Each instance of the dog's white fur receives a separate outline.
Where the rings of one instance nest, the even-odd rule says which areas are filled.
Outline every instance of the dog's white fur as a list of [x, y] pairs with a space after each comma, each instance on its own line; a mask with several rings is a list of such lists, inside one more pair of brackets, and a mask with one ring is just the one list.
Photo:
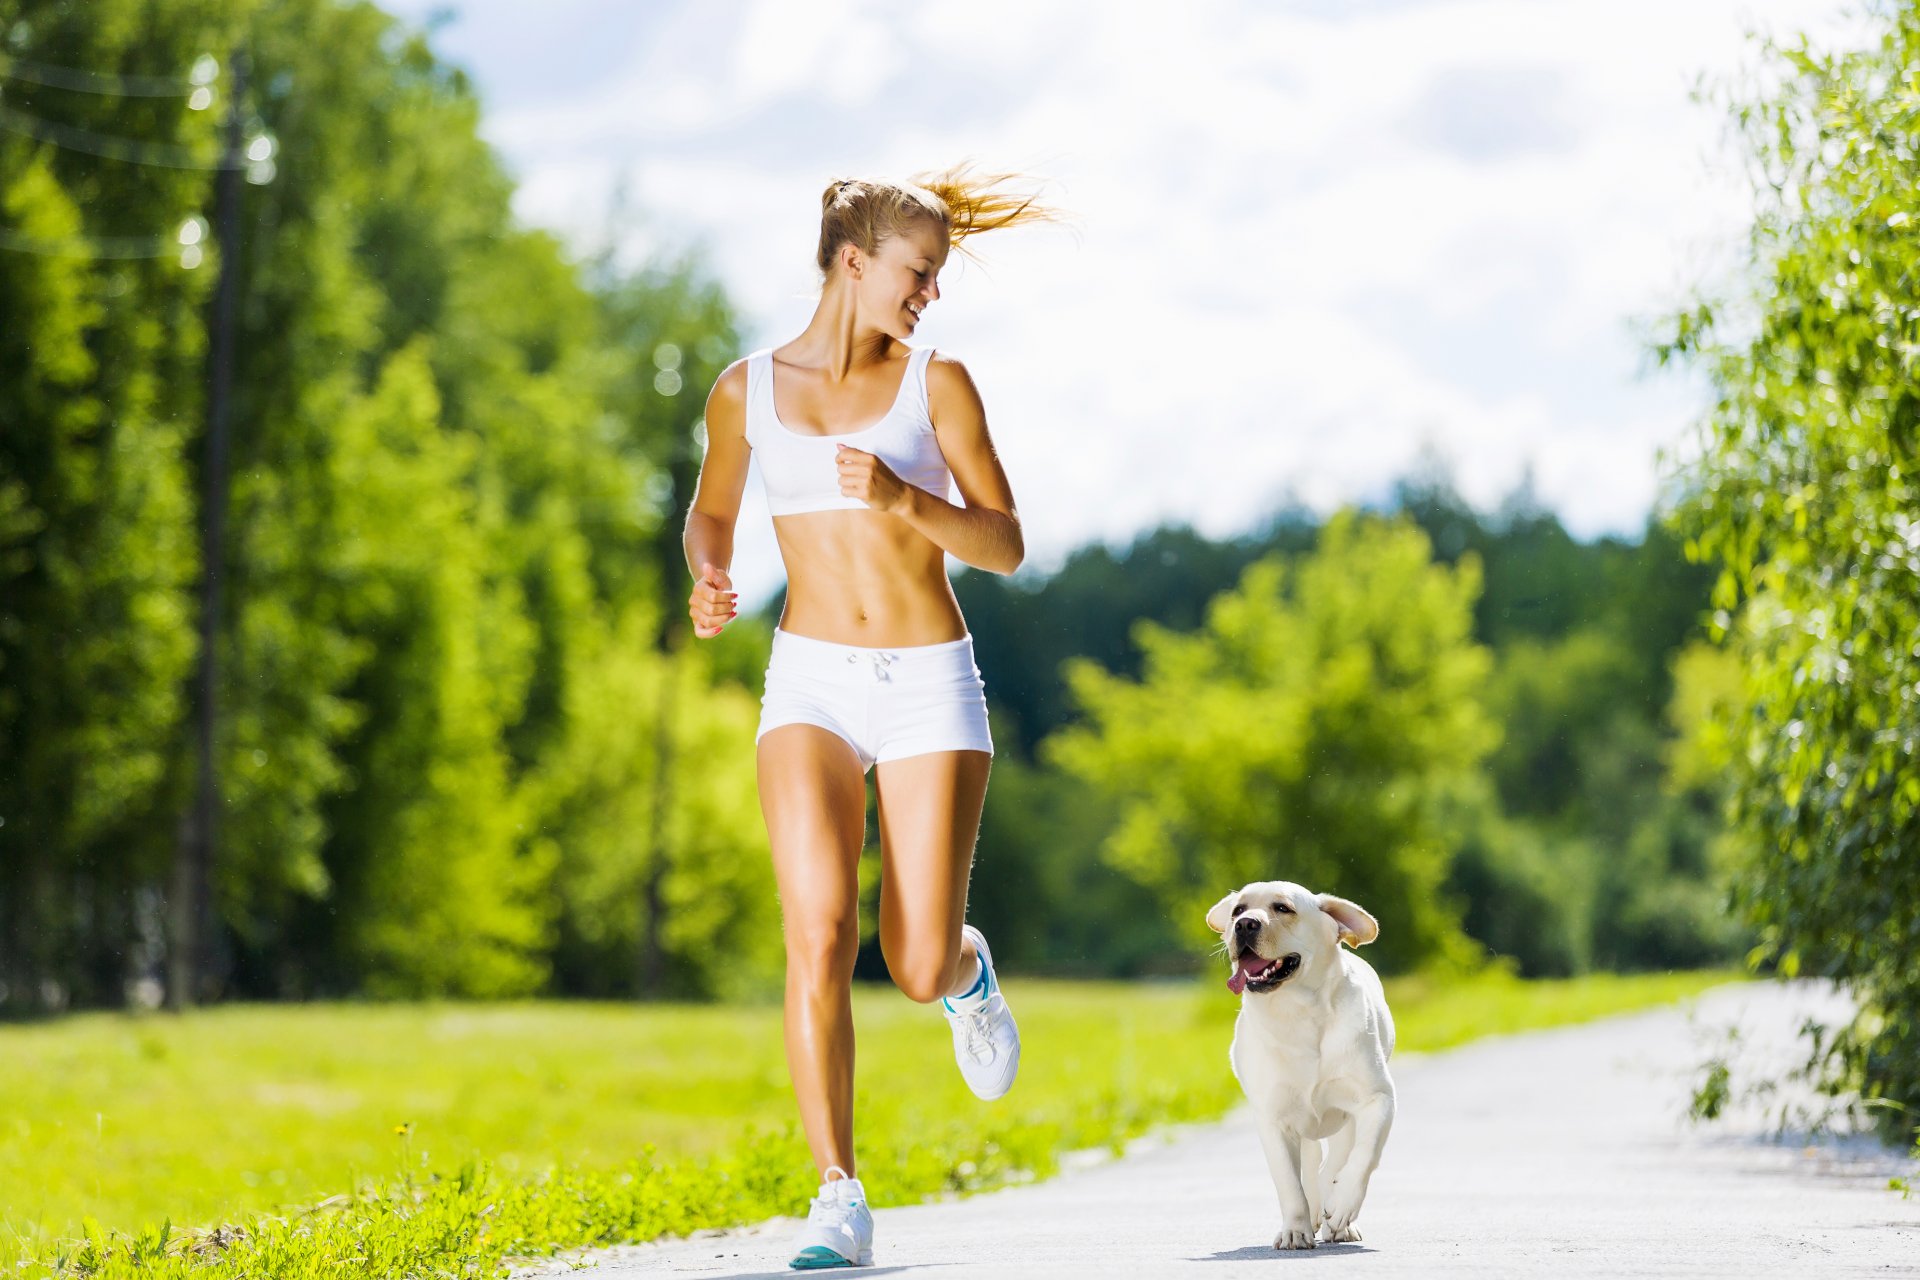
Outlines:
[[1395, 1116], [1395, 1090], [1388, 1068], [1395, 1032], [1378, 975], [1343, 943], [1357, 947], [1378, 937], [1378, 922], [1355, 903], [1284, 881], [1252, 883], [1224, 898], [1207, 913], [1207, 924], [1222, 935], [1228, 959], [1238, 968], [1238, 953], [1249, 948], [1267, 961], [1298, 954], [1298, 968], [1271, 990], [1244, 989], [1230, 1055], [1231, 1066], [1251, 1102], [1283, 1214], [1274, 1248], [1311, 1249], [1316, 1243], [1357, 1241], [1356, 1220]]

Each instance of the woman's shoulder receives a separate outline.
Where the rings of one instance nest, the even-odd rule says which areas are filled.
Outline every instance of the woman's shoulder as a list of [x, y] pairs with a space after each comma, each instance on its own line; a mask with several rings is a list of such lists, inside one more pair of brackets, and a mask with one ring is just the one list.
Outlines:
[[723, 369], [716, 379], [714, 385], [714, 393], [744, 398], [750, 378], [750, 368], [754, 362], [770, 355], [770, 349], [762, 348], [737, 358]]
[[718, 375], [709, 394], [707, 406], [707, 418], [711, 424], [717, 414], [728, 419], [736, 417], [744, 430], [745, 411], [748, 398], [748, 365], [756, 353], [736, 359]]
[[935, 349], [927, 360], [925, 377], [929, 399], [958, 396], [978, 401], [978, 393], [968, 368], [960, 357], [944, 349]]
[[945, 438], [954, 428], [969, 432], [984, 423], [984, 404], [967, 367], [960, 358], [942, 350], [936, 350], [925, 366], [925, 406], [928, 423]]

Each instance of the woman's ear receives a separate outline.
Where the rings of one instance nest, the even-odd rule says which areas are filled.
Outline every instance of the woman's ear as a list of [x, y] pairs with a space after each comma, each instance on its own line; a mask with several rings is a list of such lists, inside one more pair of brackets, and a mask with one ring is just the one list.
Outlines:
[[1354, 902], [1328, 894], [1318, 894], [1316, 900], [1321, 910], [1336, 922], [1339, 941], [1355, 947], [1372, 942], [1378, 937], [1379, 929], [1377, 920]]

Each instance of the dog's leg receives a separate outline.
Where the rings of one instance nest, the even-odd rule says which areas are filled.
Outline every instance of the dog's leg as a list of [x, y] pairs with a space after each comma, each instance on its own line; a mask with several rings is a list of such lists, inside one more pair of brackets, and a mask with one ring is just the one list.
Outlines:
[[1377, 1166], [1394, 1117], [1395, 1101], [1389, 1092], [1374, 1096], [1357, 1108], [1353, 1125], [1352, 1148], [1346, 1160], [1334, 1168], [1334, 1177], [1327, 1187], [1324, 1225], [1336, 1240], [1351, 1229], [1363, 1202], [1371, 1174]]
[[1354, 1142], [1356, 1123], [1351, 1115], [1327, 1140], [1323, 1165], [1323, 1181], [1320, 1195], [1312, 1198], [1317, 1206], [1315, 1220], [1320, 1229], [1320, 1243], [1339, 1243], [1358, 1242], [1361, 1237], [1357, 1229], [1350, 1226], [1343, 1232], [1334, 1232], [1324, 1219], [1321, 1210], [1327, 1202], [1330, 1185], [1349, 1158]]
[[1270, 1117], [1261, 1117], [1256, 1125], [1279, 1200], [1283, 1218], [1282, 1227], [1274, 1241], [1275, 1249], [1312, 1249], [1314, 1245], [1314, 1228], [1302, 1182], [1300, 1160], [1301, 1139]]
[[1314, 1138], [1299, 1138], [1301, 1181], [1308, 1205], [1308, 1219], [1310, 1223], [1318, 1223], [1321, 1219], [1324, 1200], [1321, 1183], [1322, 1173], [1323, 1166], [1321, 1143]]

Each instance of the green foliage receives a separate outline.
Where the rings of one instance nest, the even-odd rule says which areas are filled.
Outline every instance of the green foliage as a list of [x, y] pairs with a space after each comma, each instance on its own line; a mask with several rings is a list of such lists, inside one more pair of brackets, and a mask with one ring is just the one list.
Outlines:
[[[715, 683], [707, 672], [708, 648], [690, 648], [670, 658], [653, 648], [654, 618], [634, 609], [609, 630], [579, 637], [583, 649], [564, 658], [579, 669], [567, 681], [568, 737], [529, 777], [532, 802], [540, 817], [538, 847], [554, 860], [563, 927], [556, 954], [567, 988], [599, 994], [628, 990], [640, 951], [644, 879], [663, 856], [663, 950], [675, 969], [675, 988], [688, 995], [737, 996], [769, 990], [783, 965], [779, 919], [764, 830], [754, 810], [756, 700], [738, 686]], [[635, 835], [653, 829], [662, 715], [670, 717], [673, 782], [660, 848]]]
[[1824, 54], [1802, 46], [1771, 49], [1776, 85], [1727, 104], [1758, 176], [1747, 291], [1678, 316], [1662, 358], [1687, 360], [1711, 374], [1719, 399], [1704, 425], [1702, 458], [1686, 473], [1681, 520], [1699, 553], [1723, 566], [1714, 597], [1718, 620], [1747, 658], [1745, 685], [1724, 730], [1737, 819], [1750, 850], [1739, 871], [1739, 898], [1762, 939], [1754, 957], [1789, 973], [1827, 974], [1843, 980], [1860, 1000], [1860, 1017], [1824, 1050], [1830, 1080], [1884, 1104], [1889, 1131], [1909, 1129], [1920, 1092], [1920, 860], [1920, 648], [1920, 489], [1920, 313], [1913, 284], [1920, 267], [1920, 154], [1912, 145], [1920, 109], [1920, 6], [1906, 0], [1872, 7], [1877, 37], [1859, 52]]
[[1394, 926], [1383, 932], [1378, 953], [1389, 966], [1456, 953], [1462, 940], [1455, 915], [1439, 894], [1452, 850], [1443, 822], [1446, 798], [1494, 745], [1497, 731], [1478, 701], [1489, 657], [1470, 637], [1476, 569], [1434, 567], [1425, 535], [1407, 526], [1343, 515], [1324, 529], [1319, 548], [1291, 569], [1271, 560], [1250, 567], [1238, 588], [1211, 603], [1204, 629], [1184, 636], [1144, 623], [1135, 632], [1145, 660], [1142, 680], [1126, 681], [1083, 661], [1069, 666], [1068, 679], [1088, 718], [1049, 743], [1052, 760], [1113, 796], [1118, 820], [1105, 848], [1112, 861], [1196, 924], [1218, 895], [1249, 880], [1287, 878], [1353, 898]]
[[1319, 522], [1297, 512], [1285, 513], [1254, 535], [1215, 541], [1179, 525], [1145, 532], [1119, 554], [1098, 543], [1075, 551], [1057, 572], [1038, 582], [963, 569], [953, 584], [975, 642], [989, 693], [997, 699], [996, 740], [1002, 750], [1013, 743], [1030, 759], [1041, 741], [1074, 718], [1075, 705], [1062, 671], [1069, 658], [1085, 658], [1116, 674], [1137, 678], [1141, 655], [1131, 640], [1132, 623], [1144, 618], [1173, 631], [1190, 631], [1202, 623], [1208, 601], [1231, 586], [1252, 562], [1272, 553], [1293, 554], [1311, 547]]
[[[120, 953], [141, 928], [136, 890], [166, 867], [182, 781], [175, 735], [193, 651], [194, 512], [183, 422], [201, 403], [199, 312], [209, 280], [171, 260], [96, 261], [87, 256], [88, 237], [173, 232], [205, 200], [205, 175], [151, 166], [104, 166], [8, 132], [0, 135], [0, 221], [15, 249], [0, 251], [0, 980], [17, 991], [55, 980], [80, 999], [118, 999]], [[210, 4], [180, 3], [163, 33], [147, 33], [134, 0], [106, 0], [83, 9], [46, 3], [10, 6], [0, 48], [62, 65], [131, 66], [147, 56], [188, 62], [214, 30]], [[147, 100], [122, 117], [90, 95], [9, 83], [8, 109], [39, 116], [56, 111], [83, 128], [192, 145], [209, 139], [212, 121], [176, 100]]]
[[1512, 959], [1519, 973], [1527, 977], [1563, 977], [1587, 971], [1593, 960], [1593, 920], [1601, 860], [1592, 843], [1577, 836], [1552, 836], [1538, 823], [1506, 818], [1484, 784], [1463, 788], [1457, 798], [1460, 839], [1447, 884], [1462, 905], [1465, 932], [1498, 955]]
[[[507, 995], [573, 982], [576, 989], [633, 990], [642, 938], [663, 945], [686, 992], [764, 985], [776, 960], [762, 951], [724, 957], [712, 902], [772, 895], [752, 808], [751, 735], [738, 641], [724, 676], [705, 660], [672, 655], [659, 623], [681, 609], [672, 471], [692, 454], [702, 389], [739, 347], [728, 301], [692, 258], [628, 271], [569, 262], [552, 236], [515, 225], [509, 179], [478, 133], [479, 105], [461, 73], [438, 61], [423, 38], [370, 5], [332, 0], [102, 0], [79, 9], [49, 2], [19, 5], [0, 33], [11, 56], [103, 72], [182, 74], [204, 50], [246, 49], [252, 78], [242, 109], [278, 142], [274, 181], [243, 188], [230, 525], [217, 750], [223, 790], [213, 993]], [[162, 955], [161, 904], [191, 770], [185, 688], [197, 650], [198, 503], [190, 487], [202, 444], [206, 295], [218, 257], [189, 270], [177, 256], [125, 263], [91, 256], [80, 237], [171, 236], [188, 215], [211, 212], [208, 174], [109, 160], [7, 134], [0, 138], [0, 197], [10, 235], [60, 252], [0, 251], [0, 1007], [116, 1002]], [[194, 113], [183, 102], [6, 86], [9, 107], [98, 132], [213, 154], [218, 108]], [[667, 867], [663, 918], [641, 920], [634, 878]]]
[[1585, 829], [1616, 819], [1616, 796], [1609, 792], [1593, 793], [1595, 754], [1606, 742], [1632, 730], [1637, 718], [1632, 698], [1637, 657], [1606, 630], [1589, 626], [1550, 641], [1519, 637], [1501, 649], [1489, 692], [1490, 706], [1507, 730], [1489, 763], [1505, 811], [1536, 818], [1568, 814], [1574, 826]]
[[1724, 892], [1710, 853], [1718, 835], [1717, 792], [1711, 778], [1679, 786], [1671, 779], [1672, 733], [1645, 705], [1644, 657], [1606, 624], [1584, 627], [1554, 641], [1516, 638], [1499, 651], [1489, 700], [1507, 733], [1490, 763], [1499, 798], [1497, 808], [1482, 808], [1452, 882], [1467, 902], [1467, 930], [1535, 977], [1580, 972], [1592, 965], [1613, 970], [1688, 968], [1726, 962], [1739, 953], [1740, 933], [1723, 909]]
[[1029, 764], [1014, 750], [996, 756], [984, 812], [968, 902], [969, 917], [990, 931], [997, 963], [1027, 972], [1130, 977], [1159, 972], [1191, 973], [1194, 961], [1187, 921], [1175, 919], [1152, 890], [1113, 866], [1102, 855], [1114, 821], [1111, 800], [1098, 788], [1063, 770]]

